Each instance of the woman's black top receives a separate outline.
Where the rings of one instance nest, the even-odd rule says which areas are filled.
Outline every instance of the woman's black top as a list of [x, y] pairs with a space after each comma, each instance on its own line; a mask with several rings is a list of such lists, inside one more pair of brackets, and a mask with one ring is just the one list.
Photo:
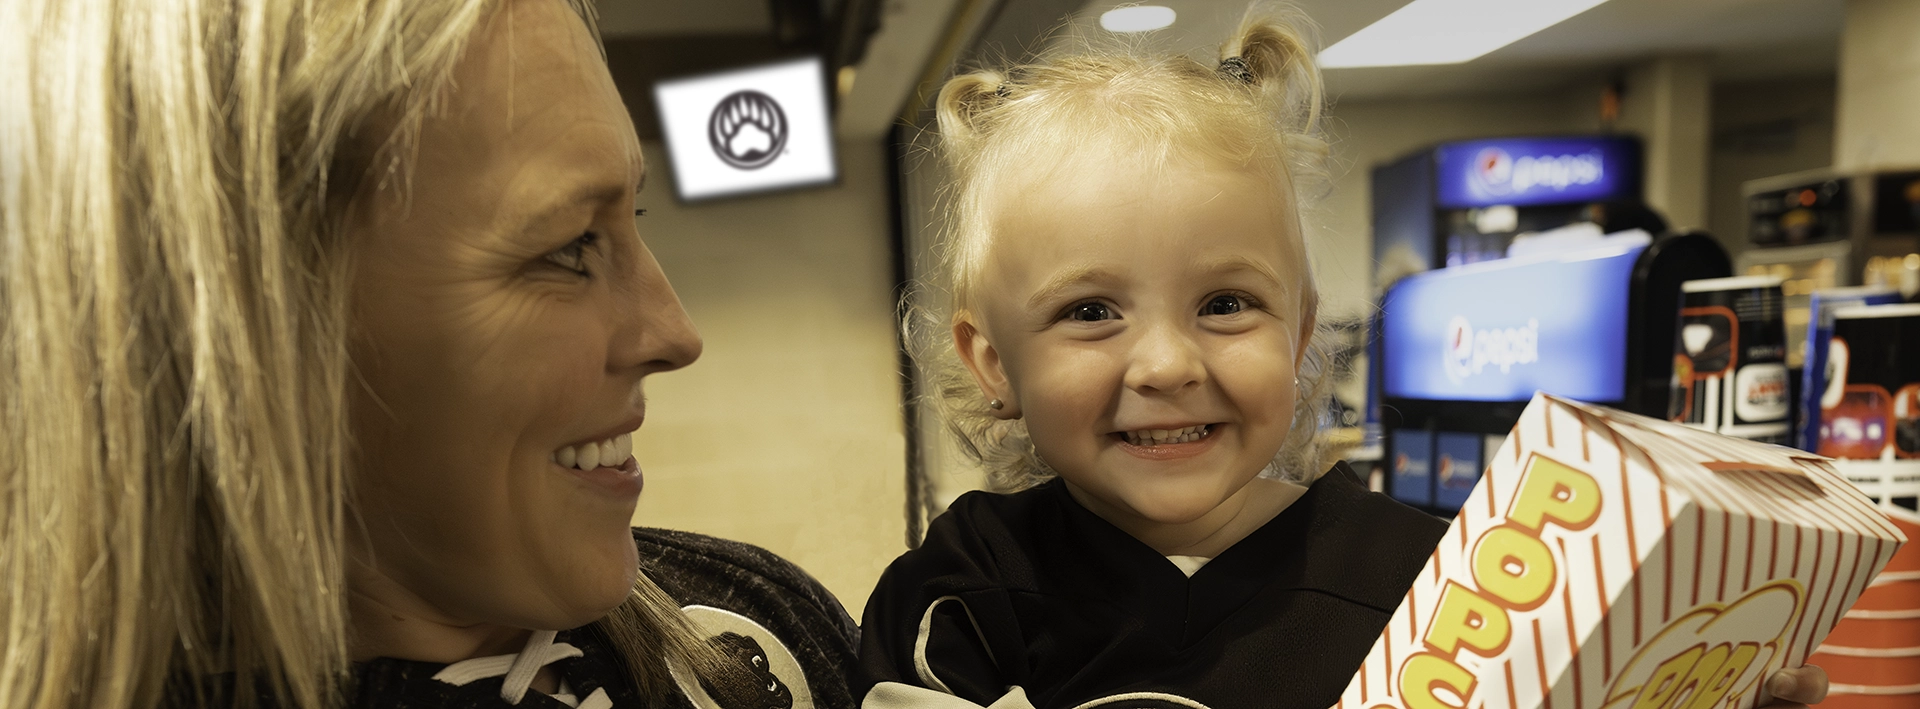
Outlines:
[[[614, 708], [719, 706], [723, 709], [851, 709], [856, 705], [844, 679], [857, 660], [858, 628], [832, 594], [799, 568], [762, 548], [701, 535], [657, 529], [634, 528], [642, 568], [724, 650], [742, 661], [738, 674], [689, 688], [684, 681], [668, 703], [651, 705], [640, 702], [608, 638], [592, 626], [561, 632], [554, 641], [579, 647], [583, 655], [551, 664], [578, 699], [604, 688]], [[566, 703], [530, 690], [513, 706], [500, 697], [503, 676], [481, 679], [457, 686], [434, 678], [447, 664], [381, 658], [355, 665], [350, 706], [383, 709], [474, 709], [516, 706], [521, 709], [566, 709]], [[196, 698], [176, 683], [170, 706], [198, 706]], [[707, 700], [695, 703], [686, 695], [699, 691]]]
[[923, 546], [900, 557], [886, 570], [866, 607], [856, 697], [885, 682], [931, 688], [986, 707], [1018, 687], [1037, 709], [1068, 709], [1085, 706], [1322, 709], [1334, 705], [1447, 528], [1447, 523], [1367, 490], [1343, 463], [1320, 478], [1282, 513], [1188, 577], [1164, 556], [1074, 502], [1059, 479], [1016, 494], [968, 493], [933, 522]]

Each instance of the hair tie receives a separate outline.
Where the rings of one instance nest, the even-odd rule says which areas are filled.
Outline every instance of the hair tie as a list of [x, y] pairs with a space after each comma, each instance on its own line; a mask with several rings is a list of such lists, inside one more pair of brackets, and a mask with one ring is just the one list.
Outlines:
[[994, 93], [999, 99], [1006, 99], [1010, 97], [1010, 88], [1008, 83], [1002, 82], [996, 89]]
[[1241, 83], [1250, 85], [1254, 83], [1254, 77], [1247, 63], [1240, 56], [1233, 56], [1222, 60], [1216, 70], [1218, 74], [1225, 78], [1236, 80]]

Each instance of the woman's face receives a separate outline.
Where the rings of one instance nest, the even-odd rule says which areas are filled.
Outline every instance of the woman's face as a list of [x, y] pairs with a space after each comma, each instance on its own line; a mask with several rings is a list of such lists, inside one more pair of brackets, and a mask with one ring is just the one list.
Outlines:
[[[592, 621], [625, 599], [637, 570], [636, 553], [627, 529], [641, 488], [637, 471], [620, 450], [644, 418], [643, 377], [689, 364], [700, 354], [701, 342], [642, 237], [634, 200], [646, 174], [632, 123], [584, 23], [560, 0], [509, 1], [479, 30], [455, 74], [455, 90], [423, 127], [408, 189], [367, 187], [352, 214], [354, 358], [361, 380], [353, 383], [356, 471], [355, 594], [379, 588], [382, 603], [399, 614], [420, 613], [446, 625], [565, 629]], [[596, 469], [580, 470], [585, 445], [611, 440]]]

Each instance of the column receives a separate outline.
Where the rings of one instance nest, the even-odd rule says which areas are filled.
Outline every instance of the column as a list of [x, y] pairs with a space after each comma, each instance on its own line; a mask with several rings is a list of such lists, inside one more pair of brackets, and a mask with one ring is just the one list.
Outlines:
[[1617, 128], [1641, 137], [1645, 151], [1645, 192], [1647, 203], [1667, 218], [1674, 231], [1704, 228], [1707, 223], [1707, 207], [1710, 143], [1711, 76], [1709, 60], [1703, 56], [1673, 56], [1658, 58], [1633, 67], [1628, 73]]
[[1839, 55], [1835, 153], [1834, 166], [1847, 170], [1920, 165], [1920, 2], [1909, 0], [1848, 0]]

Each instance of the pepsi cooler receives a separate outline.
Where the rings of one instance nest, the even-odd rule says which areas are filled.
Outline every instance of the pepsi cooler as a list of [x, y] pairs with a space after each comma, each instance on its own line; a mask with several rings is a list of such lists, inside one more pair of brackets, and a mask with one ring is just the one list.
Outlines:
[[[1448, 487], [1472, 488], [1460, 465], [1471, 465], [1476, 477], [1486, 458], [1485, 441], [1497, 441], [1513, 427], [1536, 390], [1664, 419], [1667, 412], [1681, 282], [1729, 275], [1732, 266], [1726, 253], [1709, 235], [1693, 233], [1654, 239], [1634, 234], [1608, 239], [1604, 245], [1576, 251], [1500, 260], [1413, 274], [1387, 290], [1381, 305], [1378, 371], [1387, 444], [1432, 438], [1440, 452], [1425, 455], [1435, 463], [1433, 492], [1394, 495], [1405, 501], [1431, 497], [1430, 512], [1451, 514], [1465, 495], [1449, 494]], [[1387, 450], [1390, 461], [1399, 451]]]
[[1622, 135], [1483, 139], [1444, 143], [1375, 168], [1371, 174], [1375, 260], [1392, 271], [1425, 270], [1502, 258], [1516, 234], [1549, 230], [1582, 220], [1590, 204], [1638, 205], [1642, 198], [1642, 148], [1636, 139]]
[[[1592, 219], [1595, 205], [1614, 212], [1642, 211], [1642, 149], [1636, 138], [1607, 135], [1601, 136], [1519, 137], [1454, 141], [1426, 148], [1371, 170], [1374, 287], [1382, 290], [1408, 274], [1503, 259], [1517, 235], [1549, 231]], [[1363, 450], [1384, 452], [1384, 438], [1378, 320], [1373, 321], [1369, 342]], [[1601, 231], [1618, 231], [1643, 224], [1609, 224]], [[1657, 236], [1665, 229], [1654, 227], [1646, 230]]]

